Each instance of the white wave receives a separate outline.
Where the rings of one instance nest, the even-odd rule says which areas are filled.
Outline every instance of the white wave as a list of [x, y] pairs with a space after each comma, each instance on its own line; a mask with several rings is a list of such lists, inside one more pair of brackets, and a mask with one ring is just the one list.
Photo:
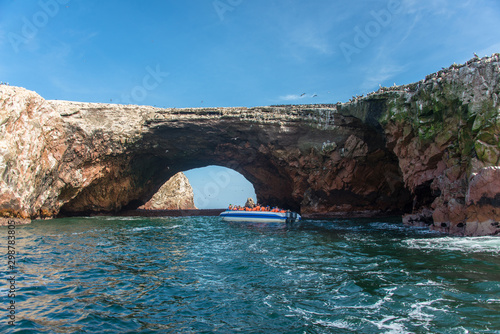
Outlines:
[[272, 299], [275, 297], [272, 295], [267, 295], [264, 299], [263, 304], [271, 308], [274, 306], [269, 302], [272, 302]]
[[319, 320], [313, 323], [316, 325], [319, 325], [325, 327], [332, 328], [345, 329], [354, 330], [355, 328], [351, 326], [352, 325], [347, 322], [342, 320], [330, 321]]
[[299, 307], [295, 307], [287, 306], [289, 310], [295, 313], [296, 314], [304, 316], [308, 316], [312, 315], [319, 316], [331, 316], [331, 315], [327, 313], [323, 313], [306, 310]]
[[161, 228], [169, 230], [171, 229], [175, 229], [180, 227], [183, 225], [175, 225], [171, 226], [164, 226]]
[[412, 323], [419, 323], [419, 325], [428, 330], [437, 313], [448, 313], [447, 307], [439, 306], [434, 308], [433, 304], [437, 302], [447, 302], [443, 299], [437, 299], [435, 300], [431, 300], [416, 302], [411, 305], [411, 310], [408, 315], [412, 319]]
[[390, 334], [407, 334], [411, 333], [406, 330], [405, 326], [400, 322], [404, 322], [404, 319], [395, 317], [396, 316], [385, 316], [382, 320], [378, 321], [374, 321], [366, 319], [363, 319], [366, 321], [374, 325], [380, 330], [384, 330], [383, 333]]
[[373, 222], [368, 225], [374, 229], [386, 231], [395, 231], [406, 232], [410, 230], [419, 234], [430, 234], [437, 235], [441, 233], [434, 231], [426, 227], [410, 226], [404, 225], [398, 222]]
[[440, 250], [456, 251], [474, 253], [487, 252], [489, 253], [500, 254], [500, 237], [443, 237], [439, 238], [432, 238], [416, 239], [414, 238], [401, 241], [410, 248], [426, 250]]
[[144, 227], [140, 227], [132, 228], [131, 231], [137, 232], [141, 231], [145, 231], [153, 229], [155, 229], [155, 227], [151, 226], [146, 226]]
[[500, 299], [488, 299], [486, 302], [489, 304], [500, 304]]
[[131, 216], [124, 216], [120, 217], [114, 216], [111, 216], [107, 217], [99, 217], [102, 219], [107, 220], [111, 220], [128, 221], [132, 221], [140, 219], [142, 219], [141, 217]]
[[254, 254], [266, 254], [270, 251], [264, 248], [259, 244], [258, 243], [254, 243], [248, 246], [249, 250]]
[[411, 307], [412, 311], [408, 314], [414, 320], [416, 320], [426, 322], [431, 322], [434, 317], [434, 315], [424, 312], [425, 309], [433, 310], [437, 310], [431, 306], [434, 301], [426, 301], [424, 302], [420, 302], [412, 304]]
[[89, 229], [91, 230], [87, 230], [79, 232], [72, 232], [71, 235], [76, 235], [93, 234], [99, 234], [106, 231], [105, 229]]
[[428, 282], [420, 282], [415, 285], [417, 286], [444, 286], [444, 284], [430, 280], [426, 281]]
[[102, 247], [109, 246], [113, 245], [114, 244], [108, 241], [103, 241], [105, 242], [99, 242], [95, 245], [98, 246]]
[[403, 231], [409, 229], [404, 225], [395, 223], [379, 222], [374, 222], [369, 224], [372, 228], [384, 230], [394, 230]]

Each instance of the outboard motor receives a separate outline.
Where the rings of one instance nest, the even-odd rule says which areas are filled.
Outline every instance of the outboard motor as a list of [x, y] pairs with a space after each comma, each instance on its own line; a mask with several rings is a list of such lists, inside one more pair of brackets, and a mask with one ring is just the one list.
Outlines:
[[287, 217], [286, 222], [288, 223], [292, 223], [297, 221], [300, 220], [300, 215], [295, 212], [287, 211], [286, 216]]

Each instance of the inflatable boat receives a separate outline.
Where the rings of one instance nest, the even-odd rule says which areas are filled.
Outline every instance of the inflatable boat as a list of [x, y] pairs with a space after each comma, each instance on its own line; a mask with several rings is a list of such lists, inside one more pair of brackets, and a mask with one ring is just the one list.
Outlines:
[[301, 217], [298, 213], [287, 211], [285, 212], [281, 211], [277, 212], [269, 211], [257, 211], [235, 210], [226, 210], [219, 215], [224, 221], [235, 222], [243, 222], [266, 223], [291, 223], [299, 221]]

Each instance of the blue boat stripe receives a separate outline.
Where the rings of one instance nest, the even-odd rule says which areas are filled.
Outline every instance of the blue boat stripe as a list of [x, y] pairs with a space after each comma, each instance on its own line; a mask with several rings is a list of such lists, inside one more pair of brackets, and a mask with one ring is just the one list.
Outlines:
[[249, 214], [239, 213], [225, 213], [225, 212], [220, 215], [226, 217], [245, 218], [267, 218], [282, 219], [286, 219], [286, 216], [277, 215], [273, 214], [255, 214], [247, 213]]

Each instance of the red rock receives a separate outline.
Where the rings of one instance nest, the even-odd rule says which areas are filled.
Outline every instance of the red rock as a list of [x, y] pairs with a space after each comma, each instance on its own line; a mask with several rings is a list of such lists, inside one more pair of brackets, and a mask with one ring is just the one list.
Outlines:
[[193, 190], [186, 176], [181, 172], [175, 175], [162, 185], [156, 194], [145, 204], [138, 209], [155, 210], [186, 210], [197, 209], [194, 203], [194, 199]]

